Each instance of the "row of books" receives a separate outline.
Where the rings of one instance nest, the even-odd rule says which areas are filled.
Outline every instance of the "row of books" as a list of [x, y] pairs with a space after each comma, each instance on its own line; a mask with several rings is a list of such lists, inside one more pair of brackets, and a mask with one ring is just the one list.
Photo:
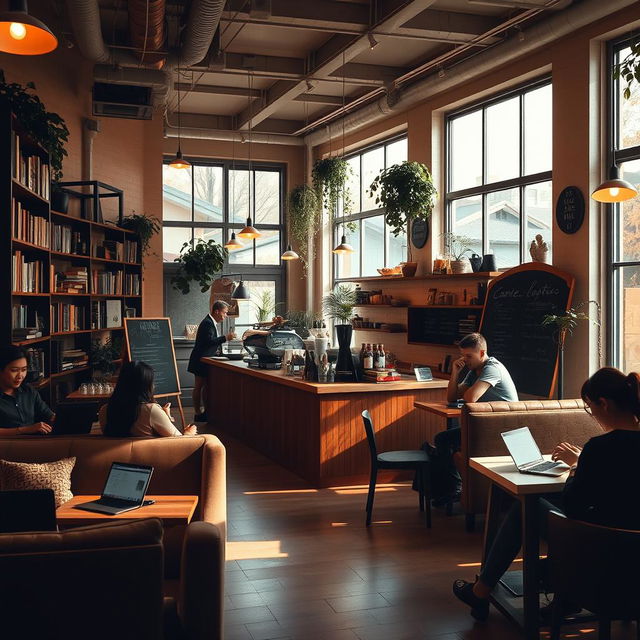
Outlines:
[[28, 155], [23, 151], [20, 137], [17, 132], [12, 131], [12, 135], [14, 148], [13, 167], [13, 177], [28, 188], [47, 200], [50, 198], [50, 173], [49, 166], [39, 155]]
[[122, 326], [122, 305], [120, 300], [102, 300], [100, 301], [92, 301], [91, 306], [91, 329], [115, 328]]
[[53, 303], [51, 306], [51, 333], [86, 330], [88, 328], [86, 322], [86, 307], [69, 303]]
[[41, 330], [44, 325], [43, 320], [34, 307], [30, 305], [18, 303], [14, 303], [12, 306], [12, 327], [14, 327], [14, 331], [19, 330], [33, 329], [35, 331]]
[[139, 261], [139, 243], [136, 241], [125, 240], [124, 251], [124, 260], [127, 262], [135, 263]]
[[29, 382], [33, 382], [46, 376], [45, 359], [45, 351], [41, 348], [34, 348], [30, 347], [25, 350], [25, 354], [27, 358], [27, 369], [28, 367], [27, 379]]
[[49, 221], [42, 217], [30, 213], [19, 200], [12, 198], [13, 238], [19, 240], [31, 243], [44, 248], [49, 248]]
[[124, 287], [125, 295], [134, 295], [136, 296], [141, 295], [141, 278], [139, 274], [132, 274], [128, 273], [125, 274]]
[[95, 294], [122, 295], [123, 274], [122, 271], [117, 271], [113, 272], [109, 271], [101, 271], [93, 270], [91, 275], [92, 291]]
[[61, 225], [53, 224], [52, 240], [51, 245], [51, 250], [54, 251], [74, 254], [83, 256], [88, 255], [87, 246], [87, 241], [79, 231], [74, 231], [72, 227], [67, 225]]
[[54, 265], [50, 265], [50, 271], [51, 279], [50, 283], [51, 291], [56, 293], [79, 294], [84, 294], [88, 293], [88, 271], [86, 267], [74, 267], [61, 271], [56, 271]]
[[124, 251], [124, 244], [118, 241], [102, 239], [97, 241], [93, 246], [92, 250], [94, 257], [103, 258], [113, 260], [123, 261]]
[[389, 382], [402, 380], [400, 374], [394, 369], [366, 369], [364, 372], [364, 380], [368, 382]]
[[69, 370], [80, 367], [87, 366], [89, 362], [88, 354], [83, 349], [72, 349], [66, 348], [63, 341], [54, 340], [51, 344], [51, 368], [52, 372], [56, 373]]
[[16, 251], [12, 257], [12, 290], [16, 292], [31, 293], [40, 293], [43, 291], [44, 277], [44, 263], [39, 260], [27, 260], [21, 251]]

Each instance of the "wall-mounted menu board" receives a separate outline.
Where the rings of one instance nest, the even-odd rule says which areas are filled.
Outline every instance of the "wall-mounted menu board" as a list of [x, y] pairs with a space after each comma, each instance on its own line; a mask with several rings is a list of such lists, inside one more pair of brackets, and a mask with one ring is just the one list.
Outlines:
[[436, 305], [408, 307], [408, 342], [415, 344], [455, 345], [461, 337], [478, 329], [482, 309], [465, 307], [440, 307]]
[[488, 343], [488, 353], [502, 362], [510, 372], [519, 393], [545, 397], [551, 397], [557, 373], [558, 346], [555, 340], [553, 327], [544, 327], [540, 324], [546, 314], [562, 314], [570, 307], [575, 279], [570, 275], [544, 263], [532, 262], [509, 270], [490, 282], [480, 328]]
[[170, 322], [170, 318], [125, 318], [125, 339], [128, 359], [144, 361], [154, 369], [155, 396], [172, 395], [179, 395], [180, 391]]

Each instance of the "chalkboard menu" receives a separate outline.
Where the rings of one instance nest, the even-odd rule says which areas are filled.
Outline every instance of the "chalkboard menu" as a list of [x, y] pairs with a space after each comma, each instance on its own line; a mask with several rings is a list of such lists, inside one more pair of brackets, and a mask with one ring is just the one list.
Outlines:
[[584, 198], [579, 188], [574, 186], [568, 186], [559, 195], [556, 205], [556, 221], [559, 227], [564, 233], [571, 234], [576, 233], [580, 228], [584, 220], [585, 210]]
[[493, 280], [489, 286], [480, 328], [488, 343], [488, 353], [502, 362], [510, 372], [519, 393], [545, 397], [551, 397], [557, 369], [557, 356], [558, 348], [553, 327], [541, 327], [543, 317], [548, 314], [563, 314], [570, 306], [574, 282], [573, 277], [548, 265], [540, 263], [529, 263], [510, 270]]
[[439, 307], [435, 305], [419, 307], [408, 307], [408, 343], [420, 344], [454, 345], [466, 334], [477, 331], [482, 311], [478, 308], [460, 307]]
[[180, 391], [172, 337], [170, 318], [125, 318], [125, 336], [128, 359], [144, 361], [154, 369], [155, 396], [180, 395]]

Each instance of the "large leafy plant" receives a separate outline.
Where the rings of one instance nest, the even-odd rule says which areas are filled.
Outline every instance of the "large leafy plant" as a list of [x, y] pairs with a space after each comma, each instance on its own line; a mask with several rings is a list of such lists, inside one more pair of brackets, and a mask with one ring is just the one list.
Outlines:
[[342, 324], [349, 324], [353, 315], [353, 310], [357, 301], [356, 291], [348, 285], [341, 284], [337, 284], [332, 292], [326, 295], [323, 299], [323, 309], [326, 315]]
[[423, 163], [406, 161], [400, 164], [396, 164], [383, 170], [373, 181], [370, 186], [369, 195], [375, 198], [375, 203], [385, 208], [385, 219], [395, 236], [407, 231], [408, 222], [416, 218], [426, 220], [430, 219], [437, 197], [437, 191], [433, 183], [432, 177], [427, 167]]
[[[315, 245], [313, 241], [321, 226], [321, 207], [315, 190], [305, 183], [294, 188], [288, 196], [288, 210], [289, 234], [294, 244], [302, 262], [304, 275], [306, 276], [309, 262], [315, 255]], [[312, 242], [308, 243], [310, 238]], [[311, 251], [308, 250], [311, 245]]]
[[5, 83], [4, 71], [0, 70], [0, 107], [9, 108], [15, 115], [26, 133], [43, 146], [50, 155], [51, 178], [53, 182], [59, 182], [62, 178], [62, 171], [63, 159], [68, 155], [64, 145], [67, 141], [69, 136], [69, 131], [62, 117], [55, 113], [46, 111], [45, 106], [34, 92], [36, 86], [30, 81], [24, 86], [17, 83]]
[[206, 241], [201, 238], [195, 243], [187, 242], [182, 245], [180, 256], [174, 260], [178, 265], [178, 272], [170, 279], [174, 288], [186, 295], [190, 292], [190, 282], [197, 282], [202, 293], [206, 293], [210, 289], [212, 281], [217, 273], [221, 272], [228, 254], [227, 250], [212, 239]]

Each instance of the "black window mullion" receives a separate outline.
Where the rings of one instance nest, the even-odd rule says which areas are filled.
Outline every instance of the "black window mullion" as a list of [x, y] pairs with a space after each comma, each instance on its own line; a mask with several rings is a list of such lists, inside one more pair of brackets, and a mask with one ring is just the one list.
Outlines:
[[[519, 156], [519, 174], [521, 180], [525, 173], [525, 91], [519, 95], [519, 139], [520, 143]], [[519, 252], [520, 264], [525, 261], [525, 237], [526, 230], [524, 192], [525, 186], [519, 186], [519, 208], [520, 230], [519, 236], [520, 240]]]

